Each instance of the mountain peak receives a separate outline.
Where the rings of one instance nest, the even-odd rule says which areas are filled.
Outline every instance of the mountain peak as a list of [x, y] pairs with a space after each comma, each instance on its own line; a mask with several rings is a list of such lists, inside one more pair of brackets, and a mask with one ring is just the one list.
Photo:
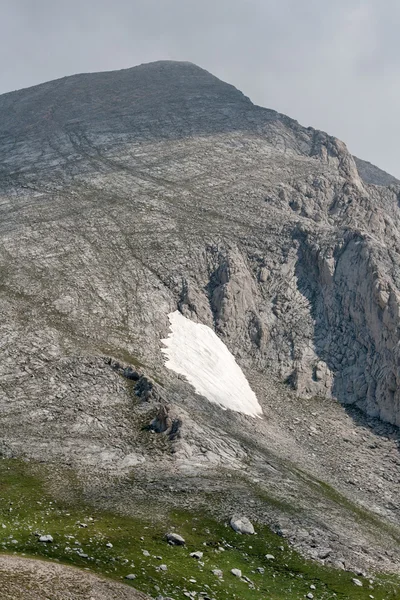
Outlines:
[[189, 62], [167, 61], [157, 61], [122, 70], [73, 75], [25, 89], [0, 95], [0, 137], [28, 135], [46, 139], [74, 123], [79, 123], [82, 130], [98, 131], [129, 132], [139, 136], [149, 137], [149, 133], [163, 137], [172, 135], [174, 131], [183, 131], [185, 127], [189, 129], [188, 133], [206, 131], [220, 122], [230, 119], [235, 123], [235, 117], [254, 106], [251, 101], [232, 85], [225, 83], [205, 70]]

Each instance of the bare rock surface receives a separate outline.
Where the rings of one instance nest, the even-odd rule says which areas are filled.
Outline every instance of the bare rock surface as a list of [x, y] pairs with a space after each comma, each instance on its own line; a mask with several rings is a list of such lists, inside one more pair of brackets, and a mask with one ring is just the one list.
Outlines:
[[[342, 403], [355, 404], [369, 414], [398, 425], [400, 421], [396, 354], [399, 286], [398, 234], [399, 218], [397, 187], [367, 186], [360, 177], [354, 160], [340, 140], [301, 125], [275, 112], [254, 106], [244, 95], [194, 65], [164, 61], [113, 73], [76, 76], [0, 96], [1, 231], [2, 315], [5, 345], [29, 363], [30, 354], [63, 354], [76, 351], [76, 346], [123, 348], [153, 367], [162, 368], [159, 340], [168, 328], [167, 313], [177, 308], [195, 320], [213, 326], [239, 360], [271, 371], [291, 383], [300, 395], [335, 395]], [[14, 357], [5, 356], [2, 378], [10, 379], [7, 367]]]
[[[0, 97], [0, 454], [70, 466], [77, 472], [89, 500], [132, 513], [147, 494], [163, 499], [163, 506], [204, 507], [207, 497], [215, 500], [207, 508], [222, 518], [245, 513], [252, 522], [266, 522], [306, 555], [332, 565], [397, 571], [399, 468], [400, 383], [399, 354], [400, 256], [400, 186], [392, 180], [386, 185], [351, 156], [343, 142], [269, 109], [254, 106], [242, 93], [194, 65], [164, 61], [121, 71], [69, 77]], [[262, 406], [263, 419], [223, 410], [195, 392], [183, 377], [165, 368], [161, 342], [169, 333], [168, 315], [175, 311], [214, 330], [237, 360]], [[135, 489], [126, 485], [124, 477], [134, 474]]]

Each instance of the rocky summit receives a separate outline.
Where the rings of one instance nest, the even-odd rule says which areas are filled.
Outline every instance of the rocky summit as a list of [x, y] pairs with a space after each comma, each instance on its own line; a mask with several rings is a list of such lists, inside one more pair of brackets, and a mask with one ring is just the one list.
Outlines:
[[[238, 90], [191, 63], [162, 61], [120, 71], [77, 75], [0, 96], [0, 453], [8, 470], [17, 465], [22, 477], [40, 477], [55, 500], [74, 503], [78, 491], [86, 505], [135, 518], [165, 519], [165, 530], [159, 538], [169, 552], [192, 552], [191, 568], [202, 569], [203, 541], [196, 538], [193, 548], [166, 543], [169, 510], [187, 511], [229, 523], [235, 514], [250, 532], [264, 526], [313, 564], [349, 573], [349, 582], [369, 573], [400, 571], [399, 457], [400, 393], [400, 181], [350, 154], [343, 142], [270, 109], [256, 106]], [[279, 561], [279, 545], [269, 557], [242, 578], [246, 563], [225, 565], [233, 586], [246, 585], [246, 598], [261, 598], [254, 577], [263, 577]], [[12, 522], [6, 523], [3, 549], [29, 551], [21, 545]], [[220, 587], [225, 584], [217, 558], [205, 568]], [[128, 574], [140, 590], [157, 595], [128, 563]], [[39, 534], [53, 536], [54, 543], [42, 544], [38, 552], [54, 552], [58, 532], [46, 527]], [[153, 570], [165, 582], [175, 571], [163, 563]], [[365, 580], [354, 598], [368, 598], [372, 585]], [[165, 597], [182, 598], [172, 586]], [[251, 545], [257, 536], [243, 536], [243, 543]], [[92, 554], [80, 552], [80, 561]]]

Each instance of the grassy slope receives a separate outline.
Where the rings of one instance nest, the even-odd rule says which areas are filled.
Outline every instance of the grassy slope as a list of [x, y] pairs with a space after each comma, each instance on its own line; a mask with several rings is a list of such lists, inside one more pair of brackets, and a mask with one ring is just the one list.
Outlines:
[[[152, 515], [150, 506], [147, 520], [98, 511], [78, 500], [67, 504], [55, 500], [47, 491], [39, 468], [16, 460], [0, 460], [0, 549], [5, 552], [15, 552], [88, 568], [93, 571], [120, 580], [130, 573], [136, 574], [133, 586], [155, 597], [159, 593], [178, 599], [185, 598], [184, 592], [206, 592], [211, 599], [238, 598], [245, 600], [275, 599], [288, 600], [301, 598], [310, 591], [310, 585], [315, 585], [314, 597], [320, 599], [346, 598], [365, 599], [371, 594], [378, 600], [393, 600], [400, 597], [400, 588], [397, 581], [377, 577], [372, 590], [364, 579], [362, 589], [353, 585], [351, 574], [332, 570], [304, 560], [289, 548], [282, 539], [265, 527], [257, 527], [257, 536], [239, 536], [225, 523], [219, 523], [203, 514], [191, 514], [184, 512], [171, 512], [161, 519], [159, 515]], [[185, 547], [169, 546], [165, 540], [165, 532], [175, 529], [188, 541]], [[234, 577], [229, 571], [238, 567], [254, 584], [250, 584]], [[40, 543], [34, 532], [53, 535], [53, 544]], [[203, 564], [188, 555], [197, 549], [204, 553]], [[224, 572], [224, 580], [219, 580], [211, 571], [217, 567]], [[256, 567], [265, 567], [265, 574], [259, 574]], [[266, 553], [276, 556], [274, 560], [266, 560]], [[167, 571], [157, 570], [161, 564], [167, 565]], [[78, 549], [89, 558], [79, 556]], [[143, 555], [145, 549], [151, 556]], [[112, 542], [112, 549], [105, 545]]]

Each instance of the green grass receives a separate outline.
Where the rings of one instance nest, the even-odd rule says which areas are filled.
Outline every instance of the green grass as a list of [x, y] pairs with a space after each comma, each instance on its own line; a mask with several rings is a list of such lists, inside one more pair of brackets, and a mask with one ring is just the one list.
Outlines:
[[[84, 503], [80, 497], [72, 475], [73, 493], [64, 495], [70, 500], [59, 501], [60, 494], [53, 496], [48, 490], [49, 467], [42, 466], [4, 458], [0, 463], [0, 551], [23, 554], [87, 568], [94, 572], [119, 580], [132, 572], [137, 577], [131, 584], [155, 597], [159, 594], [168, 595], [177, 600], [186, 598], [183, 592], [205, 592], [209, 597], [217, 600], [237, 598], [243, 600], [299, 600], [309, 592], [311, 584], [315, 585], [314, 598], [319, 599], [368, 599], [371, 593], [377, 600], [394, 600], [400, 597], [399, 581], [377, 576], [372, 591], [366, 579], [362, 588], [355, 587], [350, 573], [338, 572], [305, 560], [289, 548], [285, 541], [264, 526], [256, 525], [257, 536], [242, 536], [236, 533], [225, 523], [218, 522], [204, 513], [190, 513], [186, 511], [171, 511], [163, 515], [155, 514], [150, 501], [146, 518], [136, 518], [99, 510]], [[168, 546], [164, 534], [173, 529], [187, 540], [186, 547]], [[233, 568], [238, 568], [251, 580], [252, 584], [236, 578], [229, 572]], [[50, 544], [39, 543], [36, 533], [53, 535], [54, 542]], [[192, 551], [202, 551], [204, 556], [201, 562], [189, 557]], [[224, 572], [223, 580], [219, 580], [211, 571], [218, 568]], [[265, 554], [274, 554], [275, 560], [266, 560]], [[167, 571], [159, 571], [160, 564], [167, 564]], [[265, 573], [261, 574], [256, 571], [257, 567], [264, 567]], [[79, 556], [78, 549], [89, 557]], [[143, 555], [145, 549], [151, 556]]]

